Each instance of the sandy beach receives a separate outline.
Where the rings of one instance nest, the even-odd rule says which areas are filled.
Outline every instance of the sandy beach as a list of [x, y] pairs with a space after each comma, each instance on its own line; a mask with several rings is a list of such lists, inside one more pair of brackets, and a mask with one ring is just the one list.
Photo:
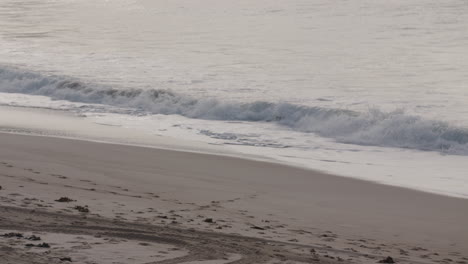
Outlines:
[[297, 0], [293, 1], [87, 0], [2, 0], [0, 6], [0, 264], [154, 264], [158, 263], [191, 264], [341, 264], [401, 263], [406, 264], [468, 264], [468, 74], [467, 1], [367, 1]]
[[[376, 263], [390, 256], [396, 263], [468, 263], [468, 201], [347, 178], [276, 164], [229, 157], [46, 137], [0, 134], [0, 263], [61, 263], [70, 261], [78, 263]], [[50, 247], [41, 247], [45, 243]]]

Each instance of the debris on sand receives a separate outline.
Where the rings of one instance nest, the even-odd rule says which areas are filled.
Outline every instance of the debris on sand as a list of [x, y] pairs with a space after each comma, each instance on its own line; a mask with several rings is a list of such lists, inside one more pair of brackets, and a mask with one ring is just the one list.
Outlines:
[[74, 209], [80, 212], [87, 213], [89, 212], [88, 206], [86, 205], [84, 206], [75, 206]]
[[49, 248], [50, 248], [50, 245], [47, 243], [44, 243], [36, 245], [36, 247]]
[[35, 247], [46, 248], [50, 248], [50, 245], [48, 243], [36, 244], [38, 245], [32, 244], [31, 243], [29, 244], [24, 245], [27, 247]]
[[395, 263], [395, 262], [392, 257], [388, 256], [388, 257], [382, 260], [378, 261], [378, 263]]
[[206, 218], [204, 221], [204, 222], [209, 223], [214, 223], [214, 220], [211, 218]]
[[263, 230], [265, 230], [265, 228], [257, 226], [251, 226], [252, 229]]
[[19, 238], [23, 238], [23, 234], [19, 233], [6, 233], [0, 236], [2, 236], [8, 238], [12, 238], [14, 237]]
[[61, 197], [61, 198], [54, 201], [59, 202], [70, 202], [77, 201], [72, 199], [71, 199], [67, 197]]
[[29, 237], [26, 239], [33, 241], [37, 241], [41, 240], [41, 238], [37, 236], [33, 235]]
[[33, 235], [29, 236], [30, 237], [25, 237], [23, 234], [19, 233], [15, 233], [11, 232], [13, 233], [6, 233], [0, 236], [8, 238], [18, 238], [18, 239], [22, 238], [32, 241], [37, 241], [41, 240], [41, 238], [37, 236]]

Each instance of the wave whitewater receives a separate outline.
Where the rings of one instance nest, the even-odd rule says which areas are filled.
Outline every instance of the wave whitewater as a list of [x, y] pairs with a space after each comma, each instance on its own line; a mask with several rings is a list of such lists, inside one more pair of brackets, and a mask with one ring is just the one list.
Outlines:
[[468, 155], [468, 129], [454, 126], [446, 122], [426, 119], [416, 116], [406, 114], [402, 111], [384, 112], [377, 109], [370, 110], [364, 113], [340, 109], [334, 109], [296, 105], [287, 103], [277, 103], [258, 101], [249, 103], [229, 102], [213, 99], [195, 98], [161, 89], [117, 89], [106, 86], [86, 83], [70, 78], [59, 76], [48, 76], [37, 73], [9, 67], [0, 67], [0, 92], [48, 96], [53, 99], [67, 100], [74, 102], [99, 104], [117, 107], [131, 108], [149, 114], [174, 114], [196, 119], [262, 122], [273, 122], [300, 132], [314, 133], [320, 136], [334, 139], [338, 142], [352, 144], [404, 148], [433, 151], [449, 154]]

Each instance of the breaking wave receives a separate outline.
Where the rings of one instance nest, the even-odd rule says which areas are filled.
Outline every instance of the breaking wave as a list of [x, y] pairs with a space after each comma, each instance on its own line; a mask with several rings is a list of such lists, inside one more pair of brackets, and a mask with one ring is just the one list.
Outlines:
[[274, 122], [278, 124], [300, 132], [314, 133], [320, 136], [330, 138], [342, 143], [376, 146], [394, 147], [436, 151], [449, 154], [468, 155], [468, 129], [454, 126], [442, 121], [430, 120], [415, 116], [406, 114], [402, 111], [384, 112], [377, 109], [370, 110], [364, 113], [340, 109], [333, 109], [298, 105], [287, 103], [276, 103], [260, 101], [247, 103], [230, 102], [214, 99], [195, 98], [161, 89], [117, 89], [106, 86], [87, 83], [77, 80], [59, 76], [48, 76], [9, 67], [0, 67], [0, 92], [29, 94], [47, 96], [51, 98], [75, 102], [99, 104], [134, 109], [144, 113], [153, 114], [176, 114], [191, 118], [214, 120], [228, 120], [258, 122]]

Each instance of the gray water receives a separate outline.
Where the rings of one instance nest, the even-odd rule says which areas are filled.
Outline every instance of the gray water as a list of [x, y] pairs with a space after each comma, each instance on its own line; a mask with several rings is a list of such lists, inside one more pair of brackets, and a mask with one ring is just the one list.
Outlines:
[[269, 157], [284, 162], [358, 178], [468, 198], [468, 179], [466, 175], [466, 160], [468, 150], [468, 2], [461, 0], [434, 1], [430, 0], [394, 1], [372, 0], [339, 1], [319, 0], [257, 0], [166, 0], [0, 0], [0, 104], [65, 109], [102, 123], [144, 130], [148, 133], [230, 146], [237, 152]]
[[121, 0], [105, 1], [85, 0], [63, 1], [30, 0], [26, 1], [2, 0], [0, 7], [0, 63], [18, 65], [30, 69], [71, 76], [124, 87], [167, 89], [200, 97], [211, 97], [242, 101], [265, 100], [334, 107], [360, 110], [376, 106], [385, 110], [402, 108], [409, 112], [445, 121], [468, 124], [468, 2], [460, 0], [438, 1], [241, 1], [187, 1]]

